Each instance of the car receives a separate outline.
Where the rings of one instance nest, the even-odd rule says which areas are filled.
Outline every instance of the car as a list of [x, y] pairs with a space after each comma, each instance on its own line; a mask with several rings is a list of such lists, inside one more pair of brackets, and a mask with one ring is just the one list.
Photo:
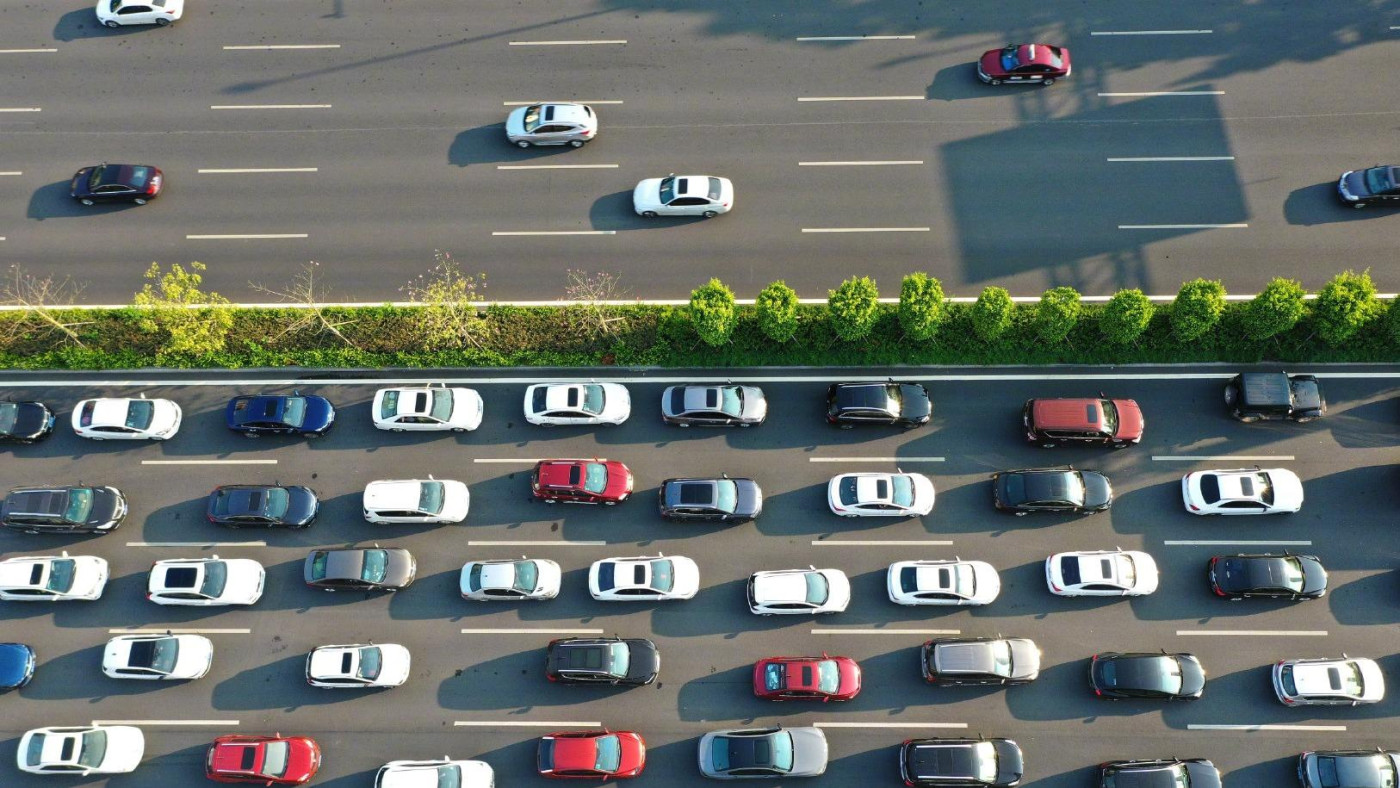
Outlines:
[[553, 640], [548, 644], [545, 670], [547, 679], [551, 682], [575, 685], [614, 685], [642, 686], [652, 684], [659, 674], [660, 658], [657, 648], [651, 640], [640, 638], [573, 637]]
[[537, 770], [543, 777], [557, 778], [619, 779], [634, 777], [642, 773], [645, 766], [646, 745], [642, 736], [635, 732], [603, 729], [559, 732], [551, 733], [540, 738], [537, 748]]
[[308, 586], [331, 592], [343, 590], [374, 591], [396, 591], [411, 585], [416, 576], [416, 561], [408, 550], [400, 548], [382, 548], [375, 544], [373, 548], [317, 549], [309, 553], [304, 564], [304, 580]]
[[1070, 75], [1072, 68], [1069, 48], [1036, 43], [1032, 44], [1009, 44], [1001, 48], [989, 50], [982, 54], [977, 63], [977, 76], [982, 82], [992, 85], [1034, 83], [1047, 86]]
[[472, 760], [453, 760], [445, 756], [441, 759], [426, 761], [401, 760], [389, 762], [380, 767], [375, 777], [374, 788], [494, 788], [494, 772], [491, 766], [484, 761]]
[[94, 440], [166, 440], [177, 434], [182, 420], [182, 411], [178, 404], [168, 399], [148, 399], [143, 395], [139, 398], [103, 398], [83, 400], [76, 405], [71, 418], [72, 428], [77, 436]]
[[1373, 660], [1366, 658], [1351, 658], [1344, 654], [1341, 658], [1287, 659], [1277, 661], [1272, 668], [1272, 682], [1274, 690], [1281, 703], [1290, 706], [1325, 705], [1347, 705], [1352, 706], [1376, 703], [1382, 700], [1385, 694], [1385, 681], [1379, 665]]
[[411, 388], [388, 388], [378, 390], [374, 396], [371, 409], [374, 426], [378, 429], [395, 432], [418, 431], [441, 431], [464, 432], [476, 430], [482, 422], [485, 404], [477, 391], [467, 388], [450, 388], [443, 385]]
[[853, 382], [832, 384], [827, 391], [827, 422], [848, 430], [859, 424], [874, 424], [897, 425], [907, 428], [919, 427], [928, 423], [931, 417], [932, 404], [926, 388], [922, 384], [889, 382]]
[[1216, 595], [1234, 601], [1252, 597], [1279, 598], [1297, 600], [1322, 598], [1328, 589], [1328, 575], [1317, 556], [1285, 554], [1240, 554], [1211, 557], [1208, 566], [1208, 576], [1211, 589]]
[[1106, 652], [1093, 655], [1090, 660], [1089, 680], [1096, 697], [1112, 700], [1131, 699], [1196, 700], [1202, 695], [1206, 674], [1198, 659], [1190, 653], [1162, 653]]
[[749, 427], [764, 423], [768, 410], [767, 400], [761, 387], [728, 384], [720, 385], [695, 385], [670, 386], [663, 390], [661, 401], [663, 422], [681, 427], [702, 426], [728, 426]]
[[899, 758], [901, 776], [907, 786], [927, 786], [935, 788], [951, 788], [955, 786], [1017, 786], [1024, 774], [1024, 761], [1021, 749], [1015, 741], [1003, 738], [925, 738], [906, 740], [901, 746]]
[[707, 777], [721, 779], [808, 777], [823, 775], [828, 765], [828, 743], [822, 730], [815, 727], [785, 727], [779, 726], [745, 729], [730, 729], [708, 732], [701, 737], [698, 747], [698, 762], [701, 773]]
[[[105, 163], [84, 167], [76, 172], [70, 185], [70, 197], [87, 207], [98, 203], [129, 202], [142, 206], [159, 196], [163, 185], [163, 173], [157, 167], [147, 165], [111, 164]], [[151, 8], [140, 0], [129, 2], [122, 0], [98, 0], [114, 5], [121, 3], [123, 8]], [[169, 2], [180, 2], [180, 0], [165, 0]]]
[[0, 507], [0, 526], [29, 534], [52, 533], [104, 533], [117, 530], [129, 510], [126, 499], [118, 488], [107, 486], [53, 486], [16, 488], [9, 491]]
[[780, 656], [761, 659], [754, 664], [753, 690], [756, 697], [776, 701], [798, 700], [848, 701], [860, 693], [862, 679], [861, 668], [851, 657], [831, 656], [824, 651], [820, 657], [792, 657]]
[[52, 433], [56, 419], [55, 414], [43, 403], [35, 401], [0, 401], [0, 442], [5, 442], [29, 444], [45, 439]]
[[1069, 467], [1009, 470], [992, 474], [993, 499], [996, 510], [1023, 516], [1034, 512], [1092, 514], [1108, 510], [1112, 506], [1113, 496], [1111, 483], [1108, 477], [1094, 470], [1079, 470]]
[[1261, 469], [1257, 467], [1250, 469], [1195, 471], [1182, 477], [1182, 494], [1184, 506], [1189, 513], [1200, 515], [1240, 515], [1294, 513], [1300, 510], [1304, 498], [1301, 480], [1294, 472], [1281, 468]]
[[1221, 788], [1220, 774], [1212, 762], [1206, 759], [1186, 759], [1173, 758], [1149, 760], [1124, 760], [1110, 761], [1099, 765], [1096, 784], [1101, 788], [1120, 788], [1127, 786], [1142, 788]]
[[634, 479], [630, 470], [622, 462], [596, 458], [592, 459], [559, 459], [543, 460], [536, 464], [531, 477], [531, 487], [534, 498], [549, 504], [564, 503], [615, 505], [627, 499], [633, 491]]
[[401, 645], [392, 643], [378, 644], [372, 642], [367, 644], [332, 645], [319, 646], [309, 653], [306, 662], [306, 680], [311, 686], [328, 689], [343, 688], [376, 688], [402, 686], [410, 676], [411, 658], [408, 649]]
[[208, 748], [205, 763], [206, 777], [212, 781], [224, 783], [253, 783], [266, 786], [277, 785], [299, 785], [308, 782], [318, 771], [322, 761], [321, 749], [313, 738], [302, 736], [283, 736], [279, 733], [271, 736], [261, 735], [227, 735], [216, 738]]
[[617, 426], [629, 419], [631, 407], [629, 391], [623, 384], [587, 382], [583, 383], [547, 383], [529, 385], [526, 390], [524, 400], [524, 413], [527, 423], [544, 426], [587, 425], [603, 424]]
[[1290, 375], [1285, 372], [1267, 373], [1241, 373], [1230, 380], [1224, 390], [1224, 401], [1231, 416], [1240, 422], [1251, 423], [1263, 420], [1291, 420], [1303, 424], [1326, 414], [1326, 400], [1320, 383], [1314, 375]]
[[1118, 449], [1140, 443], [1144, 430], [1145, 422], [1139, 405], [1132, 399], [1108, 399], [1101, 394], [1100, 398], [1028, 399], [1023, 408], [1023, 424], [1028, 442], [1047, 448], [1063, 444], [1072, 445], [1107, 445]]
[[1344, 172], [1339, 179], [1337, 187], [1337, 195], [1342, 203], [1358, 209], [1373, 205], [1400, 205], [1400, 165], [1378, 165], [1369, 168]]
[[459, 583], [462, 598], [477, 601], [515, 601], [519, 600], [540, 601], [556, 598], [560, 590], [562, 574], [559, 564], [549, 559], [532, 559], [522, 556], [521, 559], [470, 561], [462, 566]]
[[641, 216], [649, 218], [660, 216], [700, 216], [711, 218], [730, 211], [734, 203], [734, 190], [732, 182], [728, 178], [699, 175], [677, 176], [673, 173], [663, 178], [650, 178], [640, 181], [634, 189], [633, 196], [634, 211]]
[[262, 596], [265, 580], [265, 569], [254, 559], [221, 559], [217, 554], [207, 558], [159, 560], [153, 563], [148, 578], [147, 599], [158, 604], [174, 606], [222, 606], [255, 604]]
[[827, 493], [828, 505], [832, 513], [845, 517], [915, 517], [928, 515], [934, 507], [935, 493], [933, 483], [925, 475], [901, 472], [896, 473], [872, 472], [845, 473], [834, 477], [829, 481]]
[[12, 643], [0, 643], [0, 692], [19, 689], [28, 685], [33, 678], [37, 657], [34, 649], [26, 644]]
[[214, 653], [213, 643], [207, 638], [196, 634], [145, 633], [117, 636], [108, 641], [104, 650], [102, 669], [104, 674], [115, 679], [158, 680], [191, 680], [203, 677], [210, 670]]
[[764, 616], [779, 615], [823, 614], [843, 612], [850, 602], [850, 583], [845, 573], [837, 569], [817, 569], [812, 566], [806, 569], [773, 570], [756, 572], [750, 576], [747, 585], [747, 597], [751, 613]]
[[1157, 590], [1159, 580], [1157, 566], [1154, 559], [1146, 552], [1114, 550], [1057, 553], [1047, 558], [1045, 565], [1047, 584], [1051, 592], [1060, 596], [1145, 596]]
[[598, 129], [598, 119], [592, 107], [584, 104], [561, 102], [536, 104], [516, 108], [510, 112], [505, 123], [505, 130], [509, 142], [523, 149], [535, 146], [548, 146], [567, 145], [578, 148], [595, 139]]
[[306, 437], [322, 437], [335, 423], [335, 408], [326, 398], [315, 395], [303, 395], [296, 391], [291, 395], [244, 395], [231, 398], [225, 409], [226, 426], [230, 430], [251, 438], [267, 435], [296, 435]]
[[319, 499], [314, 490], [304, 486], [252, 485], [223, 485], [212, 490], [207, 498], [206, 518], [210, 523], [230, 528], [306, 528], [312, 525], [319, 511]]
[[699, 589], [699, 569], [693, 560], [683, 556], [666, 557], [659, 553], [657, 556], [617, 557], [595, 561], [590, 567], [588, 579], [590, 594], [597, 601], [663, 601], [691, 599]]
[[1298, 770], [1299, 781], [1303, 788], [1384, 788], [1397, 786], [1397, 777], [1400, 773], [1400, 751], [1377, 748], [1370, 750], [1330, 750], [1303, 752], [1299, 755]]
[[108, 28], [115, 28], [126, 25], [149, 25], [166, 26], [181, 18], [184, 6], [184, 0], [98, 0], [96, 7], [96, 14], [99, 21]]
[[365, 520], [372, 523], [460, 523], [466, 519], [470, 506], [469, 490], [463, 482], [452, 480], [437, 480], [430, 475], [427, 479], [395, 480], [376, 480], [366, 485], [362, 498], [362, 511]]
[[920, 657], [922, 674], [925, 681], [936, 686], [1004, 686], [1028, 684], [1038, 678], [1043, 653], [1032, 639], [998, 637], [962, 637], [934, 639], [923, 644]]
[[85, 776], [93, 774], [120, 774], [135, 771], [144, 754], [144, 737], [140, 728], [124, 725], [94, 725], [87, 726], [50, 727], [27, 730], [20, 739], [16, 755], [17, 765], [20, 770], [32, 774], [59, 774], [73, 776]]
[[14, 557], [0, 561], [0, 600], [17, 601], [60, 601], [75, 600], [92, 601], [100, 598], [109, 576], [107, 560], [94, 556], [71, 556], [64, 550], [59, 556]]
[[987, 562], [956, 558], [951, 560], [911, 560], [892, 563], [887, 570], [887, 590], [890, 601], [907, 606], [985, 605], [994, 601], [999, 594], [1001, 583], [997, 570]]
[[726, 474], [718, 478], [675, 478], [664, 480], [658, 489], [658, 504], [660, 516], [666, 520], [682, 522], [710, 522], [743, 523], [756, 519], [763, 507], [763, 492], [755, 480], [747, 478], [731, 478]]

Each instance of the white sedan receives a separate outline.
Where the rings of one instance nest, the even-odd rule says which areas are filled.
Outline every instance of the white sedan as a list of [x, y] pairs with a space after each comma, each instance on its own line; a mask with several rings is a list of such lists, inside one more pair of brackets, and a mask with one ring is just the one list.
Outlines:
[[362, 497], [362, 510], [365, 520], [374, 523], [461, 523], [469, 514], [470, 498], [467, 486], [463, 482], [452, 480], [437, 480], [430, 475], [427, 480], [378, 480], [367, 484]]
[[518, 600], [539, 601], [556, 598], [560, 590], [562, 573], [558, 562], [546, 559], [531, 559], [523, 557], [519, 559], [472, 561], [462, 567], [459, 582], [459, 590], [463, 598], [476, 601], [514, 601]]
[[588, 579], [590, 593], [596, 601], [658, 601], [691, 599], [697, 593], [699, 586], [699, 572], [697, 564], [688, 557], [659, 555], [624, 558], [610, 558], [594, 562], [590, 567]]
[[568, 425], [593, 425], [597, 424], [620, 425], [629, 418], [631, 410], [630, 394], [623, 384], [590, 382], [586, 383], [561, 383], [533, 384], [526, 389], [524, 400], [524, 414], [528, 423], [545, 426]]
[[413, 431], [442, 431], [465, 432], [477, 429], [482, 421], [484, 410], [483, 400], [475, 390], [464, 388], [449, 388], [442, 385], [414, 388], [393, 388], [377, 390], [372, 402], [373, 425], [378, 429], [396, 432]]
[[372, 644], [330, 645], [317, 647], [308, 656], [306, 666], [306, 679], [310, 685], [321, 688], [362, 688], [395, 687], [405, 683], [410, 674], [411, 660], [408, 649], [398, 644]]
[[890, 601], [903, 605], [985, 605], [996, 599], [1001, 587], [999, 575], [993, 566], [983, 561], [954, 560], [921, 560], [901, 561], [889, 565], [887, 572], [887, 588]]
[[148, 578], [147, 599], [158, 604], [172, 606], [211, 606], [252, 605], [260, 599], [264, 589], [265, 573], [263, 566], [254, 559], [221, 559], [217, 554], [208, 558], [159, 560], [152, 565]]
[[451, 786], [455, 788], [494, 788], [494, 775], [492, 767], [483, 761], [465, 760], [451, 760], [445, 756], [441, 760], [420, 761], [402, 760], [386, 763], [377, 772], [374, 783], [375, 788], [438, 788], [442, 786]]
[[838, 613], [845, 610], [850, 600], [850, 583], [845, 573], [837, 569], [818, 569], [813, 566], [806, 569], [760, 571], [752, 574], [746, 586], [750, 612], [764, 616]]
[[71, 417], [72, 429], [80, 437], [96, 440], [167, 440], [178, 432], [182, 419], [182, 411], [178, 404], [168, 399], [148, 399], [143, 396], [139, 398], [104, 398], [83, 400], [76, 405]]
[[184, 0], [98, 0], [95, 10], [98, 20], [107, 27], [114, 28], [126, 25], [149, 25], [166, 26], [180, 19], [183, 12]]
[[144, 754], [144, 737], [140, 728], [123, 725], [92, 725], [86, 726], [37, 728], [27, 731], [19, 741], [16, 757], [18, 768], [26, 773], [83, 776], [91, 774], [120, 774], [135, 771]]
[[77, 600], [92, 601], [100, 598], [109, 576], [108, 564], [105, 559], [94, 556], [71, 556], [65, 551], [56, 556], [13, 557], [0, 562], [0, 600], [19, 601], [54, 601]]
[[935, 501], [935, 491], [932, 481], [922, 474], [902, 473], [862, 472], [842, 474], [832, 478], [828, 485], [828, 504], [832, 513], [845, 517], [880, 516], [903, 517], [926, 516], [932, 511]]
[[1139, 551], [1112, 550], [1107, 551], [1069, 552], [1055, 554], [1047, 558], [1045, 566], [1047, 584], [1051, 592], [1060, 596], [1145, 596], [1157, 590], [1159, 579], [1157, 565], [1149, 554]]
[[1301, 480], [1293, 471], [1281, 468], [1261, 469], [1257, 468], [1247, 469], [1198, 471], [1184, 475], [1182, 481], [1183, 502], [1187, 511], [1197, 515], [1241, 515], [1295, 513], [1300, 510], [1304, 498]]
[[702, 216], [709, 218], [728, 212], [732, 208], [734, 200], [733, 184], [726, 178], [696, 175], [678, 176], [671, 174], [664, 178], [645, 179], [638, 183], [633, 192], [634, 211], [643, 217], [670, 216]]
[[194, 634], [174, 634], [152, 633], [117, 636], [109, 640], [104, 651], [102, 666], [104, 674], [115, 679], [159, 680], [191, 680], [200, 678], [207, 674], [212, 664], [213, 644], [207, 637]]

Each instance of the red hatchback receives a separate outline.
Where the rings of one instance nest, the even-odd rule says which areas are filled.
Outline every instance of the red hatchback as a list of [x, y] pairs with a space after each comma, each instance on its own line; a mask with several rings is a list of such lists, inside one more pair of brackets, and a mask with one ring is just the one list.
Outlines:
[[560, 459], [541, 461], [536, 465], [532, 475], [531, 484], [534, 497], [551, 504], [556, 502], [612, 505], [627, 499], [633, 491], [633, 477], [629, 469], [622, 462], [603, 459]]
[[312, 738], [299, 736], [287, 737], [276, 734], [272, 736], [255, 736], [233, 735], [217, 737], [208, 749], [206, 764], [206, 776], [213, 781], [228, 783], [254, 783], [266, 785], [298, 785], [306, 783], [318, 772], [322, 758], [320, 748]]
[[643, 771], [645, 764], [645, 741], [639, 733], [628, 731], [603, 730], [559, 732], [541, 737], [538, 746], [537, 763], [539, 774], [553, 778], [611, 779], [636, 777]]
[[753, 688], [756, 697], [777, 701], [796, 700], [846, 701], [854, 698], [861, 690], [861, 669], [855, 661], [848, 657], [832, 657], [823, 652], [821, 657], [773, 657], [760, 660], [754, 665]]
[[996, 85], [1007, 83], [1037, 83], [1047, 86], [1062, 78], [1069, 76], [1071, 69], [1070, 51], [1066, 48], [1043, 44], [1010, 44], [1005, 47], [987, 51], [980, 58], [977, 69], [978, 77], [985, 83]]

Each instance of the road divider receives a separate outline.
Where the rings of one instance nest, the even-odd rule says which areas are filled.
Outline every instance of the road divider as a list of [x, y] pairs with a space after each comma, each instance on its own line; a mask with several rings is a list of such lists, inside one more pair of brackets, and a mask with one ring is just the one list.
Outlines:
[[229, 542], [151, 542], [138, 541], [125, 543], [127, 547], [183, 547], [207, 549], [212, 548], [230, 547], [237, 548], [266, 547], [267, 543], [263, 541]]
[[1274, 724], [1273, 724], [1187, 724], [1187, 730], [1226, 731], [1243, 731], [1247, 732], [1264, 731], [1316, 731], [1343, 732], [1348, 729], [1345, 725]]
[[288, 234], [186, 234], [186, 240], [262, 240], [285, 239], [303, 239], [308, 238], [308, 234], [302, 233], [292, 233]]
[[1164, 540], [1163, 544], [1167, 546], [1295, 546], [1312, 546], [1312, 540]]
[[879, 462], [945, 462], [945, 457], [928, 456], [900, 457], [887, 456], [879, 457], [808, 457], [809, 462], [818, 463], [838, 463]]
[[590, 634], [600, 635], [605, 633], [605, 629], [597, 628], [462, 628], [460, 634], [523, 634], [527, 635], [546, 634], [575, 634], [579, 635]]
[[814, 628], [810, 630], [810, 634], [855, 635], [960, 635], [962, 630], [956, 629], [867, 629], [845, 628]]
[[35, 112], [41, 112], [43, 109], [36, 107], [13, 107], [9, 108], [0, 108], [0, 113], [12, 113]]
[[468, 540], [467, 547], [513, 547], [517, 546], [540, 547], [583, 547], [606, 546], [608, 542], [601, 540], [594, 541], [546, 540]]
[[1156, 461], [1238, 461], [1242, 462], [1251, 461], [1291, 461], [1295, 460], [1295, 455], [1152, 455], [1151, 460]]
[[1176, 636], [1233, 636], [1288, 637], [1292, 636], [1303, 637], [1325, 637], [1329, 633], [1324, 630], [1176, 630]]
[[164, 465], [276, 465], [279, 461], [275, 459], [241, 459], [237, 460], [142, 460], [141, 465]]
[[44, 53], [53, 53], [59, 51], [55, 48], [22, 48], [18, 49], [0, 49], [0, 54], [21, 54]]

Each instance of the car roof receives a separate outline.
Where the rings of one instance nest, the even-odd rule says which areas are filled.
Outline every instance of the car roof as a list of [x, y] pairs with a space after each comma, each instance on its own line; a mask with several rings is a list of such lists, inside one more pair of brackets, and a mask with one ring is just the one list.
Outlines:
[[125, 425], [130, 403], [130, 399], [118, 398], [104, 398], [95, 400], [91, 420], [91, 426], [121, 426]]
[[1333, 679], [1338, 670], [1345, 672], [1352, 670], [1354, 662], [1348, 659], [1338, 659], [1336, 660], [1299, 662], [1292, 665], [1293, 680], [1298, 694], [1314, 696], [1347, 694], [1344, 683], [1335, 685]]
[[1036, 427], [1044, 429], [1079, 429], [1106, 432], [1103, 400], [1096, 398], [1065, 398], [1063, 399], [1037, 399], [1033, 401], [1033, 416]]
[[806, 575], [811, 574], [812, 570], [791, 570], [760, 573], [754, 585], [755, 600], [760, 604], [768, 604], [788, 602], [805, 602], [807, 591]]
[[988, 640], [969, 642], [939, 643], [935, 645], [935, 660], [937, 670], [942, 673], [993, 673], [995, 668], [993, 649], [998, 641]]
[[970, 740], [936, 740], [915, 743], [909, 754], [909, 771], [911, 776], [924, 777], [969, 777], [977, 774], [977, 765], [980, 761], [976, 747], [979, 742]]
[[377, 480], [366, 486], [363, 497], [366, 506], [376, 509], [412, 510], [418, 508], [423, 480]]

